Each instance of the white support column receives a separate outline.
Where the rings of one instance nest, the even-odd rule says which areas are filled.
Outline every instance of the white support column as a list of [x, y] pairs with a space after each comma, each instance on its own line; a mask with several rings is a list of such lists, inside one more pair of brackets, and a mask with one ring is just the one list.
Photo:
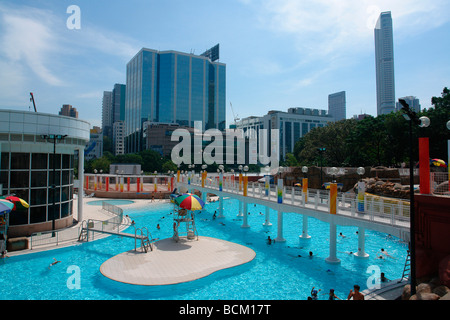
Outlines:
[[223, 196], [221, 195], [219, 195], [219, 213], [218, 218], [224, 218], [223, 211]]
[[202, 193], [202, 200], [205, 204], [207, 200], [207, 193], [203, 188]]
[[243, 216], [243, 200], [239, 200], [239, 211], [237, 215], [238, 217]]
[[79, 184], [77, 202], [77, 219], [80, 224], [83, 220], [83, 196], [84, 192], [83, 188], [84, 180], [84, 149], [80, 148], [79, 150], [78, 148], [78, 178]]
[[272, 224], [270, 222], [270, 209], [267, 205], [265, 208], [265, 222], [262, 224], [265, 226], [271, 226]]
[[354, 253], [354, 256], [360, 258], [368, 258], [369, 256], [365, 251], [365, 229], [362, 227], [358, 227], [358, 251]]
[[326, 262], [332, 264], [336, 264], [340, 263], [340, 259], [337, 258], [336, 253], [336, 225], [334, 221], [330, 222], [330, 230], [329, 253], [329, 257], [325, 259]]
[[277, 242], [283, 242], [287, 241], [283, 238], [283, 212], [280, 210], [278, 210], [277, 215], [277, 238], [274, 240]]
[[247, 202], [248, 201], [244, 200], [243, 207], [243, 223], [241, 227], [244, 228], [249, 228], [250, 226], [248, 224], [248, 207]]
[[312, 238], [308, 235], [308, 216], [304, 215], [303, 215], [302, 232], [302, 234], [298, 237], [301, 239], [308, 239]]

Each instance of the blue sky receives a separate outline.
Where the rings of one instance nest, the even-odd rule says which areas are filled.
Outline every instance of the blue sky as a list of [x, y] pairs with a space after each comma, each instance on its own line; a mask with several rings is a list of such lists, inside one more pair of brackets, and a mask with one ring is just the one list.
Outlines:
[[[450, 86], [449, 42], [450, 20], [450, 0], [398, 0], [392, 1], [356, 0], [146, 0], [46, 1], [42, 0], [18, 1], [0, 0], [0, 109], [34, 110], [29, 100], [29, 92], [34, 92], [38, 112], [58, 113], [63, 104], [70, 104], [77, 108], [80, 118], [88, 121], [93, 125], [101, 126], [101, 107], [103, 90], [111, 91], [115, 83], [125, 83], [126, 63], [143, 47], [159, 50], [174, 50], [199, 54], [220, 42], [220, 61], [227, 64], [227, 122], [232, 123], [231, 102], [238, 117], [261, 116], [271, 110], [286, 110], [290, 107], [304, 107], [327, 109], [328, 94], [345, 90], [347, 94], [347, 118], [360, 113], [376, 114], [375, 58], [373, 28], [380, 12], [391, 11], [393, 15], [396, 98], [411, 95], [418, 96], [423, 108], [429, 108], [431, 96], [439, 96], [445, 86]], [[80, 29], [68, 30], [66, 22], [70, 15], [66, 12], [70, 5], [80, 6]]]

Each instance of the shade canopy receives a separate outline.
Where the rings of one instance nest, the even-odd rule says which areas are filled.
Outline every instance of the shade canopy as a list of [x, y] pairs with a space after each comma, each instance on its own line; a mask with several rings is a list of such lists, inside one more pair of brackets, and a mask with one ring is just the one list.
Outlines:
[[173, 200], [179, 207], [184, 209], [193, 211], [198, 210], [202, 210], [205, 204], [197, 195], [191, 194], [184, 194], [177, 197]]

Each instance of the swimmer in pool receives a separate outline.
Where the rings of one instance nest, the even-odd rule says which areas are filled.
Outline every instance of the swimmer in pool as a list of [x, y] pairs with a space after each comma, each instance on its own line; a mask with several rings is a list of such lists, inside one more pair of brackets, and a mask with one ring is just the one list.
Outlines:
[[60, 261], [59, 261], [54, 258], [53, 257], [54, 262], [52, 262], [49, 266], [49, 268], [57, 264], [58, 263], [62, 262]]

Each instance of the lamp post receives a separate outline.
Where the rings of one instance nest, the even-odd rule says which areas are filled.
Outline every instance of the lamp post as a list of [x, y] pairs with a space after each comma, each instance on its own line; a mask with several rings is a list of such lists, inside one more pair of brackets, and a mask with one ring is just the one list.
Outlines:
[[322, 188], [323, 180], [322, 171], [322, 167], [323, 153], [326, 149], [325, 147], [322, 147], [318, 148], [318, 149], [320, 157], [320, 169], [321, 167], [320, 174], [320, 185]]
[[410, 140], [409, 145], [409, 152], [410, 182], [410, 246], [411, 266], [410, 275], [411, 295], [414, 295], [416, 292], [416, 265], [415, 242], [415, 219], [414, 196], [414, 185], [413, 162], [413, 143], [412, 126], [413, 122], [421, 127], [425, 127], [429, 126], [430, 122], [427, 117], [422, 117], [419, 119], [414, 111], [409, 108], [409, 106], [404, 99], [399, 99], [399, 102], [402, 106], [403, 115], [406, 120], [409, 121], [409, 136]]
[[[56, 230], [55, 229], [55, 219], [56, 213], [55, 215], [56, 203], [56, 165], [55, 161], [56, 155], [56, 142], [64, 139], [68, 136], [66, 135], [60, 135], [51, 134], [47, 135], [41, 135], [41, 138], [45, 139], [48, 141], [52, 141], [53, 143], [53, 156], [52, 163], [53, 169], [52, 190], [52, 200], [53, 204], [52, 211], [52, 231]], [[54, 237], [56, 233], [52, 232], [52, 237]]]

